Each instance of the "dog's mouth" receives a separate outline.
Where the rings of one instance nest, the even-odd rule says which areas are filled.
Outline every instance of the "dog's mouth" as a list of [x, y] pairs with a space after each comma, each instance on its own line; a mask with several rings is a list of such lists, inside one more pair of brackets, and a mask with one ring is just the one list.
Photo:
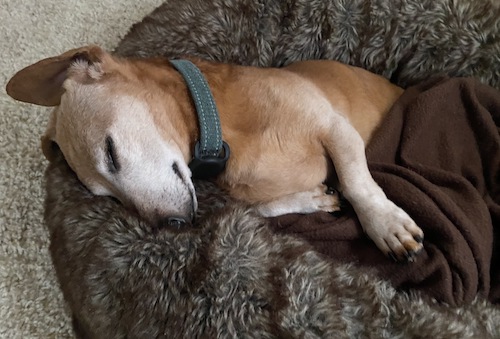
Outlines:
[[142, 213], [137, 207], [124, 205], [124, 207], [136, 214], [140, 218], [150, 225], [153, 230], [158, 231], [166, 231], [181, 232], [191, 230], [196, 224], [196, 214], [195, 205], [190, 203], [185, 206], [184, 212], [166, 212], [160, 213], [156, 212], [152, 213]]
[[192, 229], [194, 224], [194, 220], [189, 220], [183, 217], [179, 216], [170, 216], [159, 220], [156, 224], [155, 229], [159, 231], [166, 230], [166, 231], [181, 232], [186, 231]]
[[154, 230], [159, 231], [165, 230], [169, 231], [180, 232], [189, 230], [195, 227], [196, 223], [196, 207], [197, 203], [193, 190], [191, 198], [191, 201], [185, 209], [186, 213], [178, 213], [174, 212], [160, 213], [157, 209], [154, 213], [149, 213], [145, 211], [141, 211], [135, 204], [108, 194], [108, 198], [112, 199], [116, 203], [122, 205], [128, 212], [137, 218], [142, 219]]

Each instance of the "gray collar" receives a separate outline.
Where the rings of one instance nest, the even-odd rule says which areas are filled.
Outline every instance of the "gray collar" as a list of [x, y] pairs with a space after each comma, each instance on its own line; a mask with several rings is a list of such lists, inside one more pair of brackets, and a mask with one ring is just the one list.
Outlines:
[[183, 77], [189, 90], [194, 103], [198, 117], [200, 136], [195, 146], [193, 158], [189, 164], [193, 178], [202, 179], [207, 179], [215, 177], [224, 170], [230, 154], [230, 148], [222, 139], [222, 134], [219, 114], [212, 94], [205, 78], [199, 69], [191, 62], [187, 60], [169, 60], [175, 68]]

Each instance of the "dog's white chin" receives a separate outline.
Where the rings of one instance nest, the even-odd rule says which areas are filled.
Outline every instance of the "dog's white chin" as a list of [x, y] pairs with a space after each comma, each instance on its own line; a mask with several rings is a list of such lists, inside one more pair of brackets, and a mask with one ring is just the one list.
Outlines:
[[87, 187], [94, 195], [101, 196], [109, 196], [117, 199], [120, 200], [119, 198], [115, 196], [112, 192], [105, 187], [101, 186], [93, 185], [95, 186], [91, 187], [87, 186]]

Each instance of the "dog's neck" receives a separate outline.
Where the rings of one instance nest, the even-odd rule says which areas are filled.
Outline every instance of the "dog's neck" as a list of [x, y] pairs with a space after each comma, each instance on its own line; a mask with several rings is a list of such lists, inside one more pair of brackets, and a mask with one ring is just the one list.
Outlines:
[[[192, 98], [186, 83], [181, 74], [170, 65], [166, 66], [166, 62], [163, 60], [163, 72], [153, 72], [151, 75], [155, 81], [165, 93], [175, 93], [177, 109], [173, 110], [176, 113], [168, 112], [164, 112], [164, 114], [170, 114], [168, 119], [157, 118], [157, 123], [162, 126], [161, 130], [168, 134], [173, 127], [179, 136], [175, 137], [181, 139], [176, 141], [188, 163], [193, 155], [194, 145], [198, 141], [200, 136], [198, 118]], [[223, 135], [224, 139], [226, 134], [231, 134], [231, 127], [228, 123], [228, 114], [229, 96], [232, 92], [231, 88], [237, 76], [237, 69], [233, 66], [222, 64], [218, 64], [198, 59], [190, 59], [200, 70], [204, 76], [215, 99], [215, 101], [219, 109]], [[151, 62], [158, 64], [157, 60], [152, 60]], [[172, 138], [171, 134], [163, 136]]]

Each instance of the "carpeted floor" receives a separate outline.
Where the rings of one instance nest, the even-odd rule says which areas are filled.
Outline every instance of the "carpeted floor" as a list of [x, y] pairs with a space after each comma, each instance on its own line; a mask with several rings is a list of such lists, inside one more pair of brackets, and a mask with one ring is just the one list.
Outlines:
[[0, 88], [0, 209], [0, 338], [66, 338], [72, 336], [69, 320], [61, 294], [57, 284], [48, 251], [48, 236], [42, 221], [43, 205], [42, 175], [47, 164], [39, 148], [39, 138], [43, 131], [48, 117], [49, 110], [15, 102], [5, 94], [5, 84], [15, 71], [42, 58], [58, 54], [68, 49], [91, 43], [111, 49], [115, 46], [131, 24], [139, 20], [162, 2], [161, 0], [145, 0], [141, 1], [127, 0], [118, 1], [108, 0], [46, 0], [37, 2], [32, 0], [0, 0]]

